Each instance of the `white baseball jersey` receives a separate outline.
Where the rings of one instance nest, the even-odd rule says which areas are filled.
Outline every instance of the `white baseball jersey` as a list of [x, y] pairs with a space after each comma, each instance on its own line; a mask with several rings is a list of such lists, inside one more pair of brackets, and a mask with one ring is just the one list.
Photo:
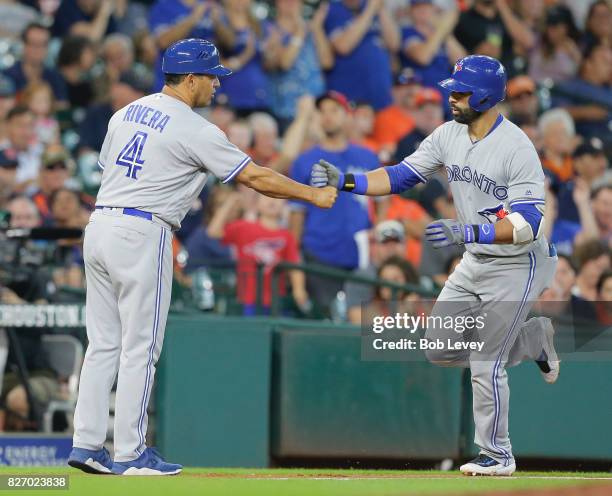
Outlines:
[[99, 164], [104, 170], [101, 187], [97, 197], [96, 206], [134, 208], [152, 213], [176, 229], [205, 184], [208, 173], [212, 173], [224, 182], [231, 180], [250, 162], [250, 158], [231, 143], [220, 129], [192, 110], [188, 105], [177, 99], [161, 93], [146, 96], [119, 110], [111, 118], [99, 158]]
[[[440, 126], [424, 140], [416, 151], [401, 162], [407, 166], [425, 182], [443, 165], [446, 169], [459, 221], [466, 224], [494, 223], [512, 210], [512, 206], [523, 203], [533, 204], [542, 210], [544, 205], [544, 175], [538, 154], [526, 134], [510, 121], [500, 116], [489, 133], [479, 141], [473, 143], [468, 133], [468, 126], [451, 120]], [[523, 254], [533, 250], [535, 243], [545, 243], [543, 237], [526, 245], [500, 244], [466, 244], [467, 251], [477, 255], [508, 256]]]

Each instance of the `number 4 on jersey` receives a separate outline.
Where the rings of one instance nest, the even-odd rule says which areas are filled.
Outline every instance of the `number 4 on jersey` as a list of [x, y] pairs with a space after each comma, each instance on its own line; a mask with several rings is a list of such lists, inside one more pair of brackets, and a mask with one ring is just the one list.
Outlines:
[[136, 132], [134, 135], [124, 147], [121, 151], [116, 161], [116, 165], [127, 167], [126, 176], [138, 180], [137, 174], [142, 168], [144, 161], [141, 155], [147, 139], [147, 133], [141, 132]]

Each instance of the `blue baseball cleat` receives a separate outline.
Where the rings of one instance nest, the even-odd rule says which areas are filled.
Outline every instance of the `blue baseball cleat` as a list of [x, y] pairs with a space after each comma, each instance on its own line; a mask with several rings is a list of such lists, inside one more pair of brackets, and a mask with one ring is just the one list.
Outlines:
[[73, 447], [68, 459], [68, 465], [81, 470], [87, 473], [96, 474], [112, 474], [112, 470], [113, 462], [108, 451], [104, 448], [97, 450], [90, 450], [82, 448]]
[[157, 450], [154, 448], [149, 447], [137, 459], [125, 462], [114, 462], [112, 466], [112, 473], [119, 475], [174, 475], [179, 474], [182, 470], [182, 465], [165, 462]]

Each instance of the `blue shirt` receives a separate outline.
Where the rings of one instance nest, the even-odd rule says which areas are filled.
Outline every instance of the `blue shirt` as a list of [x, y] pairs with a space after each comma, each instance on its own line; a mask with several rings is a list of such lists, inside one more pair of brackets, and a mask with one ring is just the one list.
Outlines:
[[[392, 75], [390, 55], [384, 45], [379, 18], [376, 16], [362, 39], [352, 52], [344, 56], [336, 53], [335, 66], [327, 73], [327, 81], [328, 89], [339, 91], [355, 102], [368, 102], [378, 111], [392, 104]], [[364, 1], [357, 14], [345, 6], [341, 0], [336, 0], [330, 3], [328, 14], [324, 24], [324, 28], [329, 37], [332, 38], [347, 27], [365, 7]]]
[[[312, 34], [310, 32], [305, 39], [300, 51], [295, 60], [293, 66], [286, 71], [279, 70], [271, 75], [272, 97], [272, 110], [277, 117], [291, 119], [295, 116], [297, 100], [304, 94], [308, 94], [318, 97], [325, 91], [325, 85]], [[282, 32], [282, 46], [287, 46], [291, 40], [291, 34]], [[280, 26], [276, 27], [281, 30]]]
[[[179, 0], [158, 0], [149, 12], [149, 27], [152, 34], [156, 36], [172, 27], [191, 14], [192, 8], [186, 5]], [[209, 8], [205, 13], [199, 22], [185, 38], [199, 38], [214, 41], [214, 28]], [[161, 68], [161, 63], [164, 50], [160, 50], [156, 64], [155, 77], [155, 85], [154, 90], [158, 91], [164, 86], [164, 77]]]
[[[352, 270], [358, 266], [358, 249], [354, 237], [357, 232], [371, 227], [368, 211], [368, 197], [339, 191], [338, 199], [331, 209], [323, 209], [304, 202], [291, 201], [292, 209], [304, 209], [305, 215], [302, 242], [302, 249], [322, 262], [337, 267]], [[312, 166], [321, 159], [327, 160], [345, 173], [363, 173], [378, 168], [380, 164], [375, 154], [361, 146], [350, 144], [342, 151], [329, 151], [317, 146], [306, 151], [297, 158], [290, 171], [290, 177], [303, 184], [309, 184]]]
[[[68, 101], [68, 96], [66, 84], [61, 74], [52, 68], [43, 67], [42, 79], [50, 85], [56, 100], [65, 102]], [[14, 82], [16, 90], [20, 91], [26, 87], [28, 82], [22, 68], [22, 64], [18, 62], [11, 67], [5, 70], [3, 74], [8, 77]]]
[[[78, 22], [92, 22], [95, 16], [86, 14], [82, 11], [77, 2], [77, 0], [62, 0], [57, 10], [54, 15], [54, 22], [51, 29], [51, 33], [53, 37], [63, 38], [68, 35], [71, 27]], [[106, 35], [116, 32], [116, 25], [114, 17], [111, 15], [108, 21], [107, 28], [105, 34]]]
[[426, 40], [425, 36], [413, 26], [404, 26], [401, 31], [402, 41], [400, 57], [402, 68], [407, 67], [413, 68], [416, 74], [418, 74], [422, 79], [424, 86], [431, 87], [438, 89], [437, 83], [449, 77], [451, 73], [451, 67], [444, 44], [443, 43], [428, 65], [422, 65], [405, 55], [404, 51], [405, 47], [414, 42], [422, 42]]
[[[263, 46], [270, 31], [270, 23], [261, 22], [262, 34], [256, 40], [256, 51], [252, 58], [242, 67], [221, 80], [221, 86], [218, 92], [227, 96], [229, 105], [233, 108], [240, 110], [265, 109], [269, 108], [271, 103], [270, 85], [268, 77], [263, 66]], [[256, 35], [249, 27], [242, 30], [236, 31], [236, 39], [232, 49], [224, 52], [225, 57], [233, 57], [242, 53], [246, 48], [249, 35]]]

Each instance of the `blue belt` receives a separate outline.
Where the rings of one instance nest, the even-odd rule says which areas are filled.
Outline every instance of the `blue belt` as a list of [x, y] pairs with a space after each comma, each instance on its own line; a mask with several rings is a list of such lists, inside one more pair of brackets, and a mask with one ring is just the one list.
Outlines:
[[[122, 211], [123, 214], [126, 215], [144, 218], [150, 221], [153, 219], [152, 213], [133, 208], [123, 208]], [[114, 208], [120, 208], [118, 207], [112, 207], [96, 206], [95, 209]]]

